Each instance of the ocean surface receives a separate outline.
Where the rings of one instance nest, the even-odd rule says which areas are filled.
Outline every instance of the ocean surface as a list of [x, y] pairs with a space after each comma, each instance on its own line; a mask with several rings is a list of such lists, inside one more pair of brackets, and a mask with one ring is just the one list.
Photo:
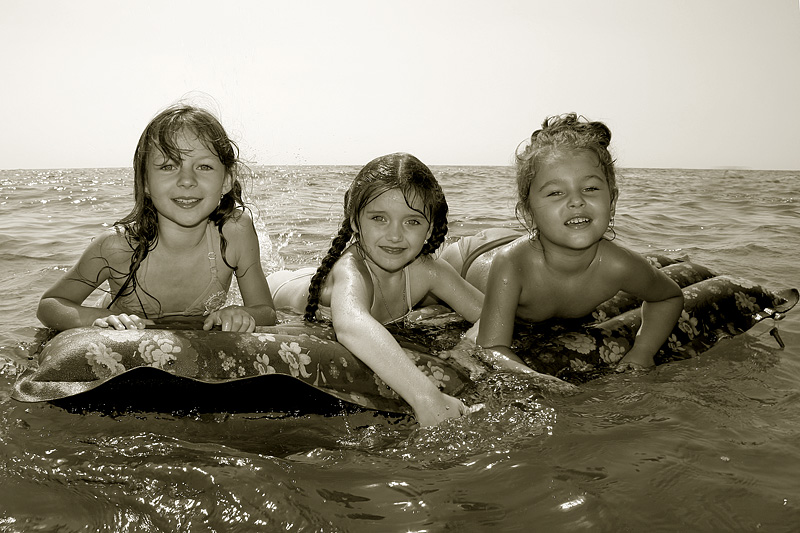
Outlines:
[[[582, 385], [575, 396], [546, 395], [503, 375], [491, 376], [481, 389], [486, 410], [434, 428], [419, 429], [412, 419], [365, 412], [324, 417], [271, 414], [213, 414], [181, 417], [153, 412], [121, 415], [74, 414], [48, 404], [23, 404], [9, 398], [15, 378], [29, 363], [41, 327], [34, 315], [40, 295], [74, 263], [91, 238], [129, 212], [132, 200], [131, 169], [0, 170], [0, 532], [233, 532], [318, 531], [322, 532], [737, 531], [781, 532], [800, 531], [800, 308], [778, 323], [786, 348], [780, 349], [765, 322], [691, 360], [667, 364], [645, 374], [608, 376]], [[800, 172], [733, 170], [620, 169], [616, 224], [617, 242], [636, 251], [653, 251], [686, 258], [723, 273], [744, 277], [774, 289], [800, 286]], [[317, 265], [340, 221], [342, 196], [358, 167], [258, 167], [246, 188], [257, 221], [265, 271]], [[450, 241], [488, 227], [515, 226], [513, 169], [504, 167], [434, 167], [450, 204]]]

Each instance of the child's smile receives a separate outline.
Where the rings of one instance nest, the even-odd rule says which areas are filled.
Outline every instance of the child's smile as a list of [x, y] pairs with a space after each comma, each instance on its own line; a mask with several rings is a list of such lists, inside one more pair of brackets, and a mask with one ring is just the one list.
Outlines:
[[203, 198], [189, 198], [179, 197], [177, 198], [173, 198], [173, 202], [179, 206], [183, 208], [189, 209], [197, 205]]
[[430, 234], [431, 229], [429, 223], [423, 214], [424, 207], [419, 199], [412, 203], [413, 208], [408, 205], [402, 192], [398, 189], [392, 189], [381, 194], [366, 205], [359, 216], [359, 224], [355, 227], [359, 233], [359, 242], [368, 257], [381, 268], [388, 271], [398, 271], [416, 258]]
[[556, 245], [572, 249], [585, 249], [598, 242], [606, 231], [613, 211], [613, 205], [607, 181], [599, 164], [597, 156], [585, 150], [552, 153], [540, 166], [531, 185], [529, 198], [530, 210], [533, 215], [533, 225], [538, 229], [543, 246]]
[[192, 227], [205, 221], [218, 205], [221, 196], [230, 189], [230, 181], [225, 168], [215, 153], [210, 150], [202, 141], [190, 132], [181, 132], [176, 141], [182, 155], [181, 161], [174, 161], [156, 149], [148, 157], [146, 189], [159, 215], [159, 223], [168, 220], [182, 227]]
[[570, 227], [574, 227], [578, 229], [582, 229], [591, 223], [591, 219], [584, 217], [577, 216], [569, 220], [565, 224]]

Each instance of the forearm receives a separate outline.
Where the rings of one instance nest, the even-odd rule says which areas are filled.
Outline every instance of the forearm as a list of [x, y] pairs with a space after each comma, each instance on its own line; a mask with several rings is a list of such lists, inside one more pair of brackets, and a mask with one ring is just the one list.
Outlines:
[[633, 347], [623, 359], [624, 362], [631, 362], [651, 367], [654, 363], [653, 357], [669, 336], [678, 320], [683, 309], [683, 294], [658, 302], [645, 302], [642, 307], [642, 323], [637, 333]]
[[108, 309], [82, 306], [64, 298], [50, 297], [45, 297], [40, 301], [37, 312], [37, 317], [44, 326], [60, 331], [78, 327], [90, 326], [99, 318], [105, 318], [112, 314]]
[[249, 313], [256, 321], [256, 326], [271, 326], [276, 324], [277, 319], [275, 308], [267, 304], [260, 304], [262, 305], [247, 306], [243, 306], [242, 309]]
[[427, 409], [438, 397], [441, 393], [433, 383], [409, 358], [391, 334], [384, 328], [375, 322], [377, 327], [370, 327], [364, 324], [360, 327], [352, 327], [334, 323], [337, 339], [340, 343], [362, 361], [391, 388], [411, 405], [415, 412]]
[[513, 329], [508, 327], [505, 321], [496, 321], [491, 319], [486, 321], [482, 318], [480, 322], [476, 343], [483, 348], [488, 358], [485, 362], [492, 364], [494, 366], [512, 367], [516, 365], [524, 365], [522, 360], [510, 347], [513, 334]]

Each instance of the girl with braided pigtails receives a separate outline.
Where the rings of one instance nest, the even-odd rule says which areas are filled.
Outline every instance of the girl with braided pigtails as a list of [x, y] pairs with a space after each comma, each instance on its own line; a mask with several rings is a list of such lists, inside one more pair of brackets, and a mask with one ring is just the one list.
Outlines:
[[305, 320], [314, 321], [322, 317], [331, 319], [338, 341], [365, 363], [389, 386], [411, 405], [420, 424], [426, 426], [465, 414], [470, 410], [459, 400], [443, 393], [412, 362], [384, 325], [405, 321], [414, 305], [431, 295], [473, 323], [480, 317], [483, 294], [460, 277], [452, 266], [432, 256], [444, 241], [447, 231], [447, 204], [442, 190], [430, 169], [415, 157], [405, 153], [395, 153], [374, 159], [359, 172], [344, 197], [344, 219], [330, 249], [318, 268], [270, 274], [268, 280], [276, 307], [305, 311]]

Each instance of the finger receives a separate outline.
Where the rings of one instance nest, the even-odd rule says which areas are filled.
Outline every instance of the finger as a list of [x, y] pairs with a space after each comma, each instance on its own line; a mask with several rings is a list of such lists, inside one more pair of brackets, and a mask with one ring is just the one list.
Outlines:
[[129, 315], [130, 318], [132, 322], [136, 325], [136, 329], [145, 329], [145, 323], [143, 319], [136, 315]]
[[467, 406], [467, 414], [471, 414], [477, 412], [481, 410], [485, 407], [485, 404], [481, 403], [477, 403], [470, 406]]
[[242, 332], [246, 330], [247, 326], [246, 317], [240, 315], [236, 315], [231, 318], [231, 322], [230, 331], [238, 332]]
[[99, 318], [94, 321], [92, 325], [96, 327], [107, 328], [109, 327], [109, 325], [105, 318]]
[[115, 315], [111, 315], [105, 319], [109, 326], [117, 330], [121, 330], [126, 328], [124, 326], [121, 322], [119, 318]]
[[225, 331], [238, 332], [240, 327], [241, 321], [239, 317], [234, 316], [224, 320], [222, 330]]
[[214, 312], [209, 314], [204, 321], [203, 326], [203, 330], [208, 331], [212, 329], [215, 325], [220, 323], [218, 313]]
[[231, 331], [242, 332], [250, 332], [254, 331], [255, 326], [254, 319], [248, 314], [234, 316], [232, 320], [232, 326]]
[[123, 313], [118, 316], [118, 319], [123, 329], [131, 329], [133, 330], [138, 329], [136, 324], [132, 318], [128, 315]]

